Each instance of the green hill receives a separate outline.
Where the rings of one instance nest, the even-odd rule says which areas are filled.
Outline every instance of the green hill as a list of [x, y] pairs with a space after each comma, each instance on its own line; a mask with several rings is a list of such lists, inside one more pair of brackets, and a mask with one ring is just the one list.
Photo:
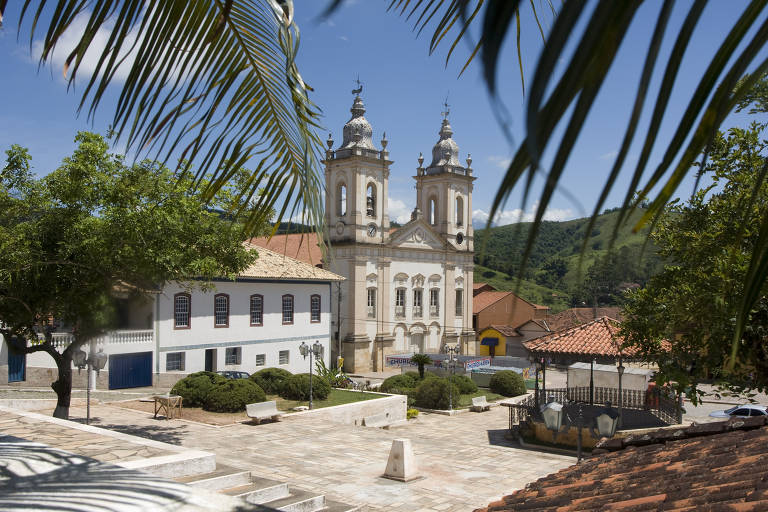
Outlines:
[[[598, 217], [590, 233], [585, 233], [589, 223], [588, 218], [559, 222], [543, 222], [522, 277], [520, 295], [530, 301], [548, 305], [555, 310], [571, 304], [592, 303], [596, 295], [601, 304], [615, 304], [620, 297], [620, 288], [632, 283], [642, 285], [656, 270], [660, 264], [655, 245], [647, 241], [647, 230], [635, 233], [631, 230], [643, 212], [637, 212], [619, 228], [610, 256], [608, 249], [618, 217], [618, 211], [608, 211]], [[478, 266], [475, 272], [475, 282], [488, 282], [502, 290], [514, 290], [520, 273], [521, 261], [532, 223], [522, 223], [490, 228], [487, 235], [484, 229], [475, 232], [475, 261]], [[586, 251], [580, 253], [586, 235]]]

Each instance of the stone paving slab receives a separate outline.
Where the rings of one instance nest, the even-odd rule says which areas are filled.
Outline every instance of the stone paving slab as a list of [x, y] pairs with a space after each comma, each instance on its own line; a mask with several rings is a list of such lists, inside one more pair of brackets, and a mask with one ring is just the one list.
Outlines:
[[[368, 510], [429, 511], [466, 511], [485, 506], [539, 478], [575, 463], [575, 457], [519, 449], [504, 437], [508, 423], [508, 410], [498, 407], [483, 413], [470, 413], [454, 416], [424, 414], [406, 425], [387, 430], [319, 422], [308, 417], [258, 425], [242, 424], [218, 427], [189, 422], [182, 419], [166, 422], [152, 419], [151, 415], [108, 405], [99, 405], [91, 409], [99, 425], [154, 439], [171, 437], [186, 447], [216, 453], [217, 462], [252, 472], [256, 476], [284, 481], [312, 492], [324, 493], [331, 499], [364, 506]], [[410, 438], [424, 479], [403, 483], [382, 478], [392, 441], [396, 438]], [[84, 410], [73, 408], [72, 415], [84, 414]]]

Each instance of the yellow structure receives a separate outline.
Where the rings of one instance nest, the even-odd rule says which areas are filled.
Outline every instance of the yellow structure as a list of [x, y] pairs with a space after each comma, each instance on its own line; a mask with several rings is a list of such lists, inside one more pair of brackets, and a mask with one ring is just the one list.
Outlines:
[[479, 340], [478, 351], [478, 355], [485, 356], [502, 356], [506, 355], [506, 348], [510, 332], [502, 326], [490, 326], [480, 332], [477, 338]]

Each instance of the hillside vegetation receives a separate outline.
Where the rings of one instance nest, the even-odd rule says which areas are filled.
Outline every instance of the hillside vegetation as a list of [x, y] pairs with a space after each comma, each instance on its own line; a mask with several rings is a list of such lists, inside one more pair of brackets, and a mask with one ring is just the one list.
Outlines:
[[[593, 304], [596, 300], [601, 306], [621, 303], [622, 290], [629, 286], [641, 286], [658, 270], [660, 263], [656, 247], [647, 240], [647, 229], [633, 234], [632, 228], [643, 212], [639, 211], [620, 227], [610, 253], [610, 242], [618, 217], [618, 211], [607, 211], [598, 217], [591, 233], [585, 234], [590, 219], [584, 218], [561, 222], [543, 222], [517, 291], [526, 300], [551, 306], [554, 312], [574, 305]], [[520, 274], [521, 262], [531, 223], [521, 223], [491, 228], [486, 237], [486, 230], [476, 231], [475, 282], [488, 282], [500, 290], [515, 291], [518, 284], [517, 278]], [[586, 235], [587, 241], [585, 252], [580, 253]]]

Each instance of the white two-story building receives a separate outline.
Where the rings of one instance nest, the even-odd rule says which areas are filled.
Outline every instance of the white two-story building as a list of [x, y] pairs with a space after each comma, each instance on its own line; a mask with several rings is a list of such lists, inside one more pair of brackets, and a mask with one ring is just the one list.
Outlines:
[[[279, 367], [295, 373], [309, 372], [309, 362], [298, 353], [300, 344], [318, 341], [325, 346], [324, 362], [329, 365], [331, 329], [331, 285], [344, 279], [336, 274], [263, 248], [257, 248], [260, 257], [234, 281], [222, 280], [214, 282], [214, 290], [206, 291], [180, 283], [169, 283], [150, 298], [117, 298], [119, 316], [115, 330], [94, 341], [95, 347], [110, 355], [106, 371], [100, 373], [97, 386], [113, 389], [149, 386], [169, 387], [186, 374], [199, 371], [237, 370], [252, 373], [266, 367]], [[24, 356], [9, 354], [7, 343], [0, 348], [0, 381], [32, 386], [48, 386], [57, 376], [55, 363], [47, 353], [39, 352]], [[53, 341], [61, 349], [72, 341], [72, 333], [56, 332]], [[84, 373], [75, 377], [75, 385], [84, 385]]]

